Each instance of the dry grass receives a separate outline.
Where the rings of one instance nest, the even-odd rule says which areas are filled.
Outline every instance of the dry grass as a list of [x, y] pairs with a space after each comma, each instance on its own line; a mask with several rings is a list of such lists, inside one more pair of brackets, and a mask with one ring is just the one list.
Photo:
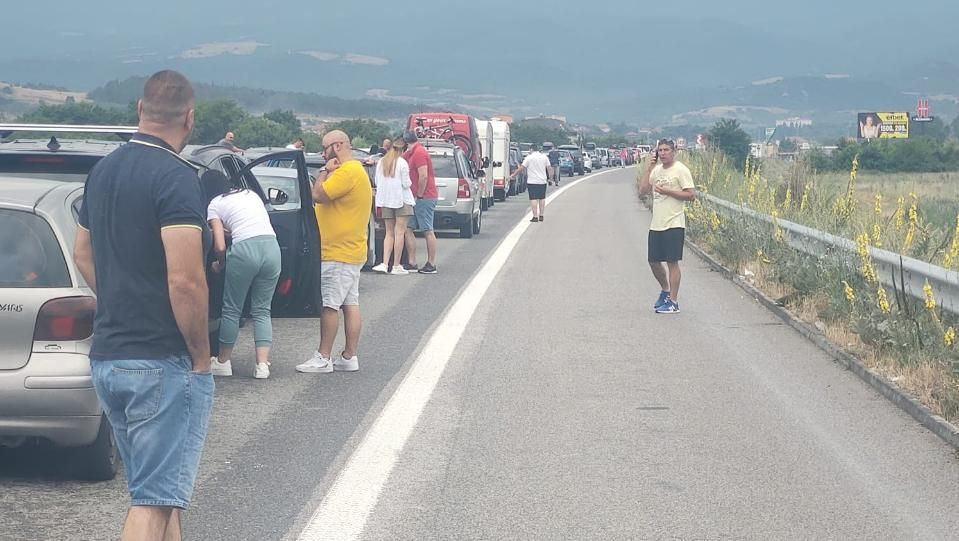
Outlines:
[[[941, 363], [916, 363], [905, 365], [890, 356], [884, 355], [875, 347], [862, 341], [859, 335], [844, 320], [823, 321], [820, 316], [829, 306], [830, 300], [826, 294], [817, 294], [786, 303], [787, 308], [797, 317], [808, 324], [817, 328], [833, 344], [859, 359], [865, 366], [874, 370], [925, 405], [933, 414], [941, 416], [954, 423], [959, 422], [959, 415], [950, 415], [944, 404], [955, 398], [955, 393], [959, 391], [956, 378], [952, 374], [950, 368]], [[754, 273], [749, 282], [772, 298], [782, 298], [792, 293], [791, 288], [771, 278], [771, 269], [760, 261], [756, 260], [745, 265], [739, 271], [741, 276], [747, 268]]]

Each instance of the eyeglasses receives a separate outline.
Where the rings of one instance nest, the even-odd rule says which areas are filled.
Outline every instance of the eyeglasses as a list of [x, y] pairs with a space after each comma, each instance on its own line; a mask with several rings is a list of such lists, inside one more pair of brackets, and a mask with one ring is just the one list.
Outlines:
[[328, 145], [324, 146], [324, 152], [334, 145], [338, 144], [342, 144], [345, 142], [341, 141], [334, 141]]

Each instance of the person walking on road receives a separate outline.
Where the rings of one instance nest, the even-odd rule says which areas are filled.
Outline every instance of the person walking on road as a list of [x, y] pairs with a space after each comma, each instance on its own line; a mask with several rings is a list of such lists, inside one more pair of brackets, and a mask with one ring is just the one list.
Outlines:
[[[403, 140], [410, 146], [403, 156], [409, 165], [412, 184], [412, 189], [415, 199], [414, 215], [408, 225], [405, 243], [409, 262], [405, 268], [409, 271], [417, 270], [421, 274], [437, 274], [436, 264], [437, 239], [434, 230], [434, 217], [438, 194], [435, 181], [432, 159], [423, 145], [419, 143], [414, 132], [407, 130], [403, 136]], [[415, 231], [422, 231], [426, 242], [427, 254], [427, 263], [420, 269], [417, 264]]]
[[528, 172], [527, 183], [527, 188], [532, 215], [531, 222], [544, 222], [545, 196], [549, 179], [555, 169], [551, 166], [549, 158], [540, 152], [537, 144], [532, 144], [530, 153], [519, 167], [510, 175], [509, 180], [513, 179], [524, 170]]
[[[327, 373], [335, 370], [351, 372], [359, 370], [357, 351], [361, 328], [361, 317], [359, 303], [359, 288], [360, 272], [367, 259], [368, 227], [373, 199], [371, 184], [363, 165], [353, 157], [352, 148], [348, 134], [335, 129], [324, 136], [322, 142], [327, 164], [318, 174], [312, 193], [321, 240], [321, 290], [322, 304], [319, 347], [307, 361], [296, 366], [297, 372], [312, 373]], [[339, 313], [341, 309], [344, 315], [345, 347], [335, 360], [330, 360], [339, 325]]]
[[217, 144], [220, 146], [226, 147], [228, 149], [232, 152], [241, 154], [245, 151], [241, 148], [236, 146], [234, 143], [235, 136], [233, 132], [227, 132], [223, 138]]
[[142, 98], [137, 105], [140, 126], [129, 142], [98, 162], [87, 178], [79, 214], [74, 257], [80, 273], [98, 298], [90, 356], [92, 381], [99, 401], [111, 425], [118, 450], [124, 465], [131, 502], [120, 540], [180, 540], [180, 513], [190, 502], [204, 444], [214, 393], [208, 330], [208, 292], [204, 266], [211, 238], [196, 169], [179, 156], [193, 130], [195, 100], [192, 86], [184, 76], [174, 71], [159, 71], [146, 81]]
[[696, 199], [695, 185], [689, 169], [675, 158], [675, 143], [671, 140], [663, 139], [658, 142], [650, 161], [640, 180], [640, 192], [644, 194], [653, 193], [652, 218], [648, 235], [648, 260], [653, 274], [661, 287], [661, 292], [654, 306], [656, 313], [674, 314], [680, 311], [678, 300], [681, 275], [679, 263], [683, 256], [685, 232], [685, 203]]
[[371, 269], [377, 272], [404, 275], [410, 274], [400, 263], [404, 247], [408, 220], [414, 213], [415, 200], [411, 188], [412, 184], [409, 165], [402, 156], [405, 149], [405, 141], [400, 138], [377, 164], [375, 173], [376, 185], [375, 206], [381, 209], [381, 215], [384, 220], [385, 236], [383, 244], [383, 261]]
[[561, 174], [560, 165], [560, 155], [558, 150], [552, 147], [547, 154], [552, 173], [550, 174], [549, 179], [553, 185], [559, 186]]
[[[203, 175], [204, 189], [208, 196], [213, 196], [208, 206], [207, 216], [213, 235], [213, 245], [216, 258], [213, 264], [214, 272], [225, 273], [223, 305], [219, 334], [219, 357], [212, 360], [212, 371], [215, 376], [232, 376], [232, 354], [239, 332], [239, 322], [247, 295], [251, 300], [251, 315], [254, 322], [254, 339], [256, 354], [254, 378], [265, 379], [270, 376], [270, 353], [272, 342], [271, 304], [281, 270], [281, 252], [263, 200], [253, 191], [232, 186], [224, 174], [213, 171]], [[226, 247], [225, 231], [231, 231], [232, 243], [230, 249]]]
[[621, 166], [622, 168], [626, 168], [627, 164], [628, 150], [624, 147], [620, 152]]

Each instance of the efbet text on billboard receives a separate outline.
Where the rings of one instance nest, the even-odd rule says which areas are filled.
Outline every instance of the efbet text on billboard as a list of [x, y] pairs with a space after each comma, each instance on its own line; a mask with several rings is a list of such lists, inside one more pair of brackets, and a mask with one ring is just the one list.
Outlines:
[[908, 112], [870, 112], [858, 114], [857, 134], [859, 139], [905, 139], [909, 137], [909, 127], [910, 117]]

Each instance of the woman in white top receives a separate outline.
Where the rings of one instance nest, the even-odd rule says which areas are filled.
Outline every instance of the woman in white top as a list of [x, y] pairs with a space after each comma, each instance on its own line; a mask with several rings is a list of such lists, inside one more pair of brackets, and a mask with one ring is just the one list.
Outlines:
[[[212, 362], [212, 374], [220, 376], [232, 376], [231, 356], [239, 331], [239, 322], [246, 297], [250, 293], [256, 352], [255, 379], [269, 378], [269, 356], [272, 342], [271, 304], [280, 273], [281, 265], [280, 249], [263, 200], [254, 191], [232, 187], [224, 175], [212, 175], [208, 173], [203, 175], [204, 190], [209, 200], [208, 219], [213, 235], [214, 252], [217, 257], [212, 266], [215, 272], [225, 271], [223, 306], [219, 334], [219, 357]], [[232, 245], [226, 249], [226, 229], [231, 233]]]
[[[400, 261], [402, 256], [408, 219], [414, 214], [415, 201], [411, 189], [412, 183], [409, 173], [409, 165], [402, 156], [406, 143], [399, 137], [383, 158], [378, 161], [375, 174], [376, 193], [375, 198], [376, 207], [380, 208], [385, 224], [385, 237], [383, 247], [383, 262], [373, 267], [374, 271], [399, 275], [405, 275], [409, 272], [404, 269]], [[391, 271], [390, 266], [391, 254], [393, 259]]]

